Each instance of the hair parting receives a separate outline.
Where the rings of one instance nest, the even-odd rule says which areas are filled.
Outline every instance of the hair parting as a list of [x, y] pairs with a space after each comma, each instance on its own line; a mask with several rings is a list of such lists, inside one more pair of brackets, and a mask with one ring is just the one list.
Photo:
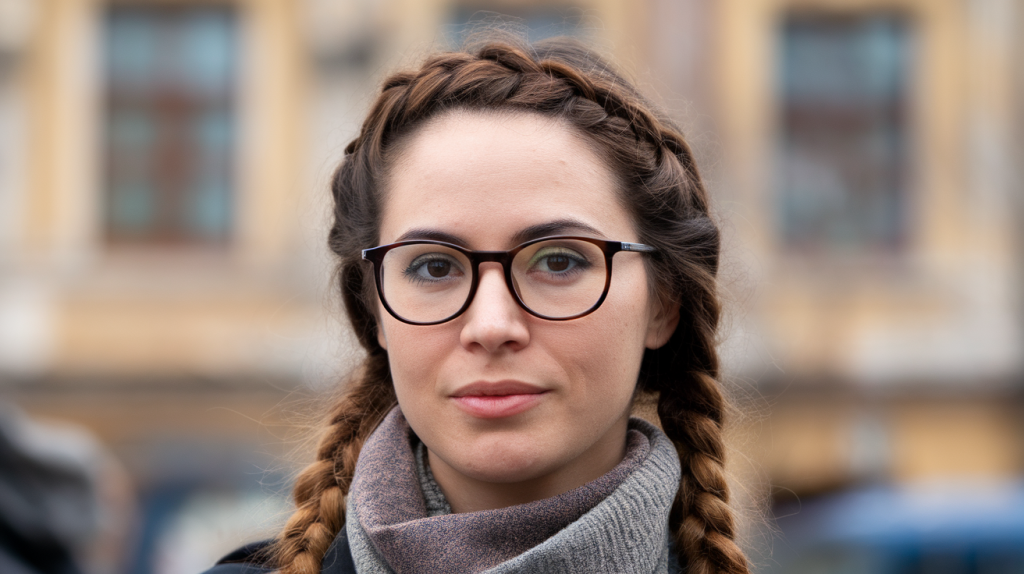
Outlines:
[[723, 428], [726, 403], [718, 382], [719, 368], [715, 341], [721, 311], [716, 284], [720, 246], [719, 231], [709, 212], [709, 199], [689, 147], [677, 128], [643, 99], [633, 86], [576, 41], [555, 39], [528, 46], [514, 39], [485, 43], [466, 52], [441, 53], [428, 58], [417, 70], [396, 73], [385, 79], [357, 138], [345, 148], [345, 158], [333, 177], [334, 221], [328, 240], [339, 261], [338, 279], [350, 322], [368, 357], [331, 413], [314, 462], [301, 473], [294, 488], [296, 509], [271, 548], [272, 563], [284, 574], [318, 574], [324, 554], [344, 524], [345, 504], [361, 446], [396, 402], [386, 354], [377, 341], [376, 305], [372, 277], [360, 259], [360, 250], [378, 244], [383, 188], [394, 146], [424, 122], [456, 109], [505, 111], [541, 114], [564, 121], [607, 160], [621, 180], [622, 201], [634, 220], [639, 241], [658, 249], [647, 265], [658, 298], [681, 306], [679, 327], [664, 347], [644, 353], [637, 391], [658, 396], [657, 412], [666, 435], [674, 442], [684, 471], [669, 521], [676, 553], [689, 574], [748, 574], [747, 560], [734, 539], [736, 531], [725, 478]]

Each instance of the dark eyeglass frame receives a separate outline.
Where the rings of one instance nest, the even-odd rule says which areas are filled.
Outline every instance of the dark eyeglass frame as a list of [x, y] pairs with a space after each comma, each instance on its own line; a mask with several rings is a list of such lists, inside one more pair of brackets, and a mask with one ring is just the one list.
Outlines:
[[[376, 289], [382, 305], [395, 319], [408, 324], [425, 326], [441, 324], [454, 319], [463, 313], [471, 305], [478, 287], [480, 274], [479, 265], [485, 262], [495, 262], [502, 265], [507, 286], [519, 306], [533, 316], [550, 321], [565, 321], [582, 317], [596, 311], [606, 298], [610, 286], [613, 256], [619, 252], [653, 253], [657, 250], [650, 246], [638, 243], [612, 241], [580, 236], [548, 236], [525, 242], [507, 251], [474, 251], [455, 244], [432, 240], [407, 240], [362, 250], [362, 259], [373, 263]], [[551, 240], [576, 240], [590, 243], [600, 248], [604, 254], [606, 263], [606, 278], [602, 294], [594, 305], [585, 311], [568, 317], [552, 317], [543, 315], [529, 308], [522, 299], [515, 287], [512, 276], [512, 260], [522, 250], [537, 243]], [[468, 258], [471, 268], [471, 285], [464, 305], [451, 315], [441, 320], [426, 322], [411, 321], [401, 316], [390, 307], [384, 294], [382, 285], [383, 259], [389, 251], [399, 247], [417, 244], [429, 244], [442, 246], [463, 254]]]

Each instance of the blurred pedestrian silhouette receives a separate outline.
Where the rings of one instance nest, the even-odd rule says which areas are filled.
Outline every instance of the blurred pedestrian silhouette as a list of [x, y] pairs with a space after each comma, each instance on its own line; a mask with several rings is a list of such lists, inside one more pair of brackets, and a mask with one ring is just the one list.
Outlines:
[[102, 555], [118, 532], [124, 532], [129, 520], [125, 502], [131, 499], [120, 469], [103, 447], [86, 431], [77, 427], [33, 420], [12, 404], [0, 403], [0, 546], [0, 572], [7, 574], [90, 574], [105, 570]]

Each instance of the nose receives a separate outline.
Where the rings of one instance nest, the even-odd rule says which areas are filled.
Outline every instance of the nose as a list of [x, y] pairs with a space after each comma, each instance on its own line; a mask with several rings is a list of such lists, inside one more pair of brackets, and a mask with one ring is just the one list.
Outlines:
[[468, 349], [481, 348], [489, 353], [495, 353], [503, 349], [518, 350], [529, 343], [530, 334], [525, 311], [521, 308], [508, 288], [501, 265], [496, 263], [481, 263], [479, 270], [480, 275], [477, 290], [469, 307], [464, 314], [464, 323], [460, 336], [461, 344]]

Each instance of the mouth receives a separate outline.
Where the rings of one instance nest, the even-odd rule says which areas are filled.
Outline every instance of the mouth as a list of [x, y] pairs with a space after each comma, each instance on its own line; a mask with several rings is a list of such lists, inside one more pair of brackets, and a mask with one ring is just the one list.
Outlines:
[[518, 381], [506, 381], [492, 382], [478, 381], [457, 390], [451, 397], [457, 406], [469, 415], [483, 419], [492, 419], [510, 417], [528, 410], [540, 403], [547, 394], [549, 390]]

